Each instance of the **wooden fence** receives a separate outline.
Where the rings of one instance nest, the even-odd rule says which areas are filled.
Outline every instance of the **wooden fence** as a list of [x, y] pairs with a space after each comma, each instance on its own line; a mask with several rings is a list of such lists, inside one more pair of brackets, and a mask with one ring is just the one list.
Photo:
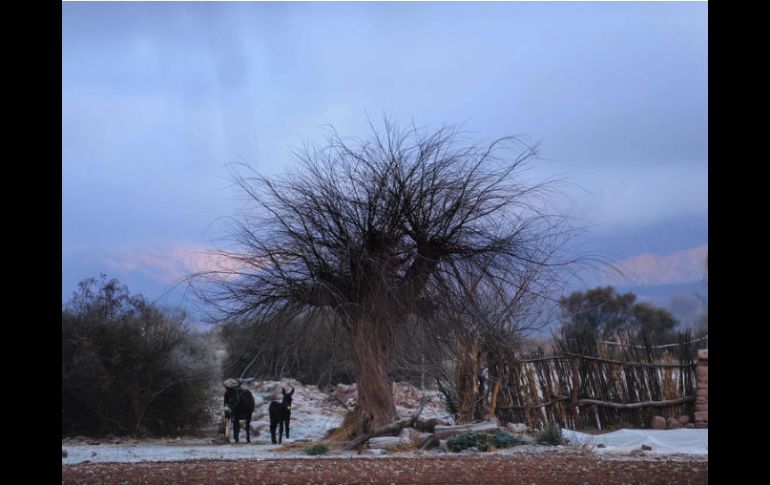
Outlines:
[[553, 421], [566, 428], [648, 427], [653, 416], [660, 415], [666, 417], [684, 414], [692, 416], [695, 402], [695, 376], [696, 342], [687, 335], [683, 336], [678, 344], [654, 347], [625, 345], [613, 342], [593, 342], [571, 345], [567, 342], [558, 342], [561, 351], [555, 356], [534, 355], [527, 358], [510, 358], [497, 375], [502, 381], [497, 403], [497, 416], [508, 422], [523, 422], [530, 426], [542, 427]]

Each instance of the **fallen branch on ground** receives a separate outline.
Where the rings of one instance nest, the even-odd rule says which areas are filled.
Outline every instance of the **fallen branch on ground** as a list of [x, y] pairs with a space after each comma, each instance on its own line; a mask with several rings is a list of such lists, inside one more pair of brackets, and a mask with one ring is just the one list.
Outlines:
[[414, 414], [409, 418], [405, 418], [380, 427], [368, 433], [361, 434], [355, 438], [342, 449], [344, 450], [350, 450], [365, 442], [370, 438], [398, 431], [406, 427], [412, 427], [427, 403], [429, 399], [427, 397], [423, 397], [419, 406]]

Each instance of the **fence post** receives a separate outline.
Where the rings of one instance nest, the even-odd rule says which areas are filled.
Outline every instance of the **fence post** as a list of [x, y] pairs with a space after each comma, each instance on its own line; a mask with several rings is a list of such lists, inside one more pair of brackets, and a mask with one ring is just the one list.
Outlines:
[[697, 351], [698, 360], [696, 368], [696, 392], [695, 411], [694, 418], [696, 427], [708, 427], [708, 349], [702, 349]]
[[570, 399], [570, 408], [574, 417], [575, 427], [577, 427], [579, 418], [578, 415], [579, 414], [578, 407], [578, 396], [579, 374], [579, 366], [577, 358], [571, 358], [572, 384]]

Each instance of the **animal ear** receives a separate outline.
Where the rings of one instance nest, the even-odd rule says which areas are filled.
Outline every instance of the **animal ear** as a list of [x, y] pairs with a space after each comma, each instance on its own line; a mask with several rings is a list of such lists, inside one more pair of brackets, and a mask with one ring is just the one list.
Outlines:
[[285, 388], [282, 388], [282, 394], [285, 394], [283, 395], [287, 394]]
[[292, 386], [292, 389], [290, 393], [289, 394], [290, 396], [293, 395], [293, 394], [295, 390]]

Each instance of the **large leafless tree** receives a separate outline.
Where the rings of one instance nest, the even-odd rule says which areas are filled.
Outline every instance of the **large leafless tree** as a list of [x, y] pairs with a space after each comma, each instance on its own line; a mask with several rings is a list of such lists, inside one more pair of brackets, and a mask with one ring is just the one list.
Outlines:
[[462, 325], [462, 319], [442, 319], [447, 305], [474, 298], [480, 286], [511, 304], [544, 295], [557, 272], [569, 263], [560, 253], [572, 230], [555, 209], [551, 184], [527, 182], [523, 176], [526, 163], [535, 156], [535, 149], [516, 138], [503, 138], [483, 146], [464, 143], [458, 129], [448, 126], [429, 133], [413, 127], [404, 131], [386, 120], [382, 129], [373, 127], [369, 138], [345, 140], [331, 130], [324, 146], [307, 146], [296, 153], [299, 167], [279, 177], [265, 177], [242, 165], [232, 173], [250, 203], [231, 227], [239, 248], [220, 253], [235, 262], [231, 269], [198, 275], [206, 281], [217, 283], [205, 298], [228, 317], [245, 317], [263, 321], [320, 310], [332, 313], [344, 328], [353, 348], [359, 399], [356, 418], [359, 434], [383, 425], [397, 418], [389, 375], [394, 349], [407, 326], [423, 323], [445, 334], [451, 325]]

